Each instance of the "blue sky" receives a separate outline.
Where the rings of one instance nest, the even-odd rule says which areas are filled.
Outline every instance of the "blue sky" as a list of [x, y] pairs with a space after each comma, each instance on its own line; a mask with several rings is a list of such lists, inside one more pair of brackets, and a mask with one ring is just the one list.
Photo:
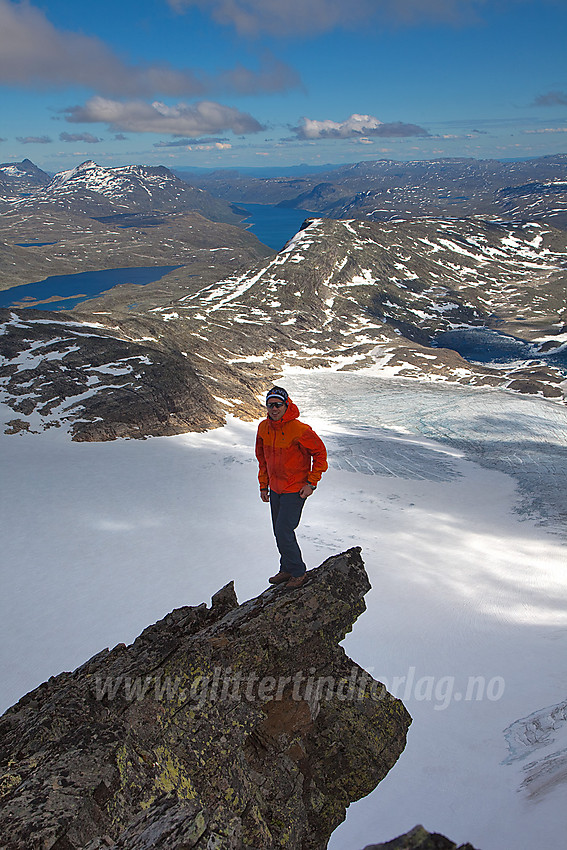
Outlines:
[[318, 165], [374, 159], [413, 160], [458, 157], [511, 159], [567, 152], [567, 0], [151, 0], [31, 1], [0, 0], [0, 162], [29, 159], [49, 171], [68, 169], [89, 158], [108, 166], [134, 163], [208, 167]]

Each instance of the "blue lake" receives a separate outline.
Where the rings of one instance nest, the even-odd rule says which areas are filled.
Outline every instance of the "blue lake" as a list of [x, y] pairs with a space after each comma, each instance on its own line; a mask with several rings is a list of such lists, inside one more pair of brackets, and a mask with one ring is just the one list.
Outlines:
[[158, 280], [181, 265], [131, 268], [122, 268], [53, 276], [31, 284], [27, 284], [0, 291], [0, 307], [20, 307], [50, 310], [68, 310], [82, 302], [95, 297], [119, 284], [129, 284], [144, 285]]
[[20, 247], [42, 247], [57, 244], [57, 242], [28, 242], [24, 243], [15, 243]]
[[447, 332], [437, 335], [433, 342], [434, 347], [440, 347], [449, 348], [458, 352], [466, 361], [484, 364], [506, 365], [519, 361], [541, 360], [567, 372], [567, 347], [555, 352], [540, 353], [535, 345], [520, 339], [500, 333], [494, 330], [485, 328], [467, 328]]
[[251, 216], [242, 223], [246, 228], [256, 235], [259, 240], [269, 247], [277, 251], [281, 250], [284, 246], [300, 229], [305, 219], [318, 217], [313, 212], [300, 209], [290, 209], [273, 205], [268, 205], [253, 203], [244, 203], [238, 202], [236, 206], [249, 212]]

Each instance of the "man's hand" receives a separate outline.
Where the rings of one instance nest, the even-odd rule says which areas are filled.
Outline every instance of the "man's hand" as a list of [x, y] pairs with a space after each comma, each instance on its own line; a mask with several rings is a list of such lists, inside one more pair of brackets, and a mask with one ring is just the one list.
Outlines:
[[314, 492], [315, 488], [310, 485], [309, 483], [305, 483], [299, 492], [300, 497], [304, 499], [308, 497]]
[[260, 496], [263, 502], [269, 502], [269, 490], [267, 489], [263, 489], [261, 490], [260, 491]]

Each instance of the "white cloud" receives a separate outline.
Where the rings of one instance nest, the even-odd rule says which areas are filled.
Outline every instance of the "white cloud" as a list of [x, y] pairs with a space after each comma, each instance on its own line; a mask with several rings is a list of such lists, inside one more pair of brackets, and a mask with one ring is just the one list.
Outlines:
[[354, 114], [344, 122], [335, 122], [331, 120], [320, 121], [307, 118], [302, 119], [303, 123], [301, 130], [302, 137], [306, 139], [317, 139], [327, 137], [347, 138], [356, 135], [365, 135], [381, 126], [382, 122], [373, 116]]
[[216, 138], [212, 137], [198, 138], [176, 137], [175, 139], [168, 141], [162, 141], [154, 143], [154, 148], [183, 147], [188, 148], [199, 145], [213, 145], [219, 143], [221, 144], [226, 142], [227, 138]]
[[222, 143], [218, 142], [213, 144], [202, 144], [198, 145], [188, 146], [188, 150], [198, 150], [202, 151], [219, 150], [227, 150], [232, 148], [232, 145], [228, 143]]
[[106, 95], [140, 97], [158, 94], [165, 96], [202, 96], [213, 90], [252, 94], [261, 92], [282, 91], [300, 85], [299, 77], [290, 67], [268, 55], [263, 59], [257, 72], [239, 65], [216, 75], [209, 75], [189, 69], [178, 70], [167, 64], [128, 65], [98, 38], [58, 29], [48, 20], [43, 11], [27, 2], [13, 3], [8, 0], [0, 0], [0, 83], [24, 87], [47, 89], [81, 85]]
[[297, 138], [308, 140], [321, 139], [341, 139], [373, 136], [392, 137], [403, 137], [428, 135], [427, 131], [416, 125], [399, 122], [387, 123], [382, 122], [374, 116], [358, 114], [353, 114], [343, 122], [337, 122], [330, 120], [316, 120], [305, 117], [301, 119], [300, 125], [294, 129]]
[[230, 131], [239, 134], [253, 133], [264, 129], [252, 116], [216, 102], [204, 101], [190, 105], [181, 103], [171, 107], [159, 101], [150, 103], [138, 100], [124, 102], [96, 96], [82, 106], [70, 107], [64, 111], [68, 122], [75, 123], [105, 123], [113, 130], [117, 131], [165, 133], [173, 135], [192, 136]]

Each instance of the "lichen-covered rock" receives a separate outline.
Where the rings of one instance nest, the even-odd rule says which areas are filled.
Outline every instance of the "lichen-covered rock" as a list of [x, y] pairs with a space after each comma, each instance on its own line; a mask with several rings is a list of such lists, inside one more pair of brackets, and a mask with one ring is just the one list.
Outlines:
[[323, 562], [299, 591], [274, 588], [239, 606], [231, 583], [213, 597], [212, 604], [177, 609], [144, 631], [132, 645], [105, 650], [72, 673], [61, 673], [26, 696], [0, 719], [1, 810], [0, 830], [6, 850], [83, 850], [163, 848], [243, 848], [265, 850], [285, 847], [318, 850], [324, 848], [332, 831], [344, 818], [349, 803], [369, 793], [394, 764], [403, 749], [410, 718], [403, 705], [346, 656], [339, 643], [365, 608], [364, 596], [370, 585], [357, 547]]

